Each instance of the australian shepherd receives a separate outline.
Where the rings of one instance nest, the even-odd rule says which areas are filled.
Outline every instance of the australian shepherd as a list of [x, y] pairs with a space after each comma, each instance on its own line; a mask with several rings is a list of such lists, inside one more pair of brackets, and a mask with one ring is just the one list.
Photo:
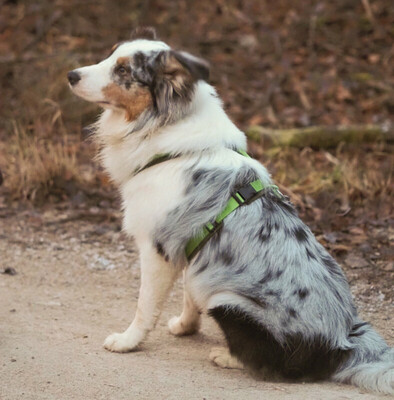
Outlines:
[[83, 99], [99, 104], [104, 110], [94, 128], [94, 137], [98, 144], [101, 162], [121, 191], [124, 213], [123, 228], [134, 239], [140, 252], [141, 284], [136, 314], [130, 326], [122, 333], [113, 333], [105, 339], [104, 348], [114, 352], [134, 351], [155, 326], [163, 304], [178, 275], [184, 272], [184, 301], [182, 314], [169, 320], [169, 331], [176, 336], [198, 332], [201, 313], [205, 312], [214, 318], [224, 333], [229, 348], [214, 348], [209, 357], [217, 365], [227, 368], [247, 368], [258, 373], [290, 380], [330, 379], [354, 384], [377, 392], [394, 393], [394, 352], [368, 323], [362, 321], [358, 315], [345, 277], [340, 267], [316, 239], [308, 227], [300, 220], [294, 207], [274, 186], [266, 169], [257, 161], [247, 156], [245, 135], [229, 119], [215, 90], [208, 82], [209, 68], [207, 62], [186, 52], [174, 50], [156, 37], [153, 28], [137, 29], [130, 40], [116, 44], [107, 58], [97, 64], [76, 69], [67, 74], [72, 91]]

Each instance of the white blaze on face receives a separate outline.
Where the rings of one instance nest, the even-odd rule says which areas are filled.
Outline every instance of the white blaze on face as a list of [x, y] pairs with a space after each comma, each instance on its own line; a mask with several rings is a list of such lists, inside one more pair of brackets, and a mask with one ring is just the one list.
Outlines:
[[148, 53], [155, 51], [170, 50], [169, 46], [163, 42], [140, 39], [124, 43], [118, 46], [110, 56], [99, 63], [74, 70], [81, 78], [78, 83], [70, 87], [74, 93], [85, 100], [98, 103], [102, 106], [111, 108], [117, 106], [106, 99], [103, 89], [113, 83], [112, 73], [119, 57], [131, 57], [138, 52]]
[[107, 59], [97, 64], [76, 69], [75, 72], [79, 74], [81, 78], [79, 82], [75, 85], [71, 86], [71, 88], [75, 94], [88, 101], [100, 103], [105, 101], [104, 97], [102, 93], [102, 88], [109, 84], [111, 77], [111, 69], [112, 65], [108, 59]]

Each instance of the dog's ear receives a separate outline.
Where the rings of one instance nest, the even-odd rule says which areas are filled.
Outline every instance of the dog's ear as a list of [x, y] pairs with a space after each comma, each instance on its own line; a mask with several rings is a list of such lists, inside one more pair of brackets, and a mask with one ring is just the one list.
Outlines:
[[141, 39], [156, 40], [157, 38], [156, 30], [152, 27], [136, 27], [132, 32], [130, 38], [132, 40]]
[[186, 52], [181, 52], [171, 51], [173, 57], [187, 69], [189, 70], [193, 77], [197, 80], [203, 80], [207, 81], [209, 78], [209, 66], [208, 62], [202, 59], [192, 55]]
[[152, 89], [159, 114], [165, 114], [168, 110], [170, 105], [174, 103], [186, 103], [191, 100], [195, 83], [199, 80], [207, 80], [209, 76], [209, 66], [207, 62], [201, 59], [184, 52], [179, 52], [170, 50], [161, 52], [156, 56], [151, 64], [151, 68], [154, 76], [152, 84]]

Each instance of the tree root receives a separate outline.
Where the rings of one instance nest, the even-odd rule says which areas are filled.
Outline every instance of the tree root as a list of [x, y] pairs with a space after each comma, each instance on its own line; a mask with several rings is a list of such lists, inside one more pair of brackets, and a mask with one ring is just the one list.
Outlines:
[[318, 148], [331, 148], [336, 147], [340, 142], [349, 143], [366, 143], [381, 142], [394, 143], [394, 129], [375, 125], [333, 126], [335, 127], [323, 126], [318, 126], [302, 128], [286, 129], [271, 129], [256, 125], [249, 128], [246, 132], [247, 137], [253, 141], [261, 143], [267, 147], [292, 147], [301, 148], [305, 147]]

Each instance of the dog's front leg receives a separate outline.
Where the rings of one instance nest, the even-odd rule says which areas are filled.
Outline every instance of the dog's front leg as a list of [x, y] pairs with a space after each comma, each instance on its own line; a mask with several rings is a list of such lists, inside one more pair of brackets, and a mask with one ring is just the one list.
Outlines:
[[141, 283], [136, 314], [133, 321], [126, 331], [122, 333], [114, 333], [107, 337], [104, 343], [104, 347], [110, 351], [119, 352], [127, 352], [133, 350], [146, 336], [149, 331], [153, 329], [161, 311], [161, 307], [169, 292], [178, 274], [178, 270], [172, 265], [167, 262], [151, 247], [141, 250]]

